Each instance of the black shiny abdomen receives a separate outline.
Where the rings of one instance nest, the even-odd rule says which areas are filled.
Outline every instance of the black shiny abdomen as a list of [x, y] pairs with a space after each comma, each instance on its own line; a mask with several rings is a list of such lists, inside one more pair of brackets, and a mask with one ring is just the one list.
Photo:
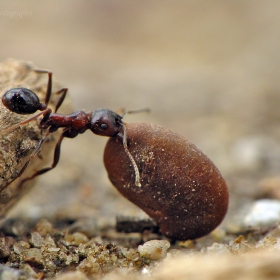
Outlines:
[[2, 100], [3, 104], [11, 111], [20, 114], [31, 114], [36, 112], [41, 106], [40, 100], [36, 94], [30, 90], [26, 88], [14, 88], [9, 90], [3, 95]]

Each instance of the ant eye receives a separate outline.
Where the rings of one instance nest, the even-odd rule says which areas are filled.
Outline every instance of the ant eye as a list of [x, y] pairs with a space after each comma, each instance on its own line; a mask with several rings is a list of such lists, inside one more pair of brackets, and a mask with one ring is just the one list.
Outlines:
[[104, 130], [106, 130], [108, 127], [108, 125], [103, 123], [103, 124], [100, 125], [100, 128]]

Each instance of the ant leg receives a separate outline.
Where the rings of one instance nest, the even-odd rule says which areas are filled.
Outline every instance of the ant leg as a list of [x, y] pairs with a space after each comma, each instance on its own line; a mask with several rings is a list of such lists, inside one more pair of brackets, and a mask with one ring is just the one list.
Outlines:
[[[66, 129], [61, 135], [57, 143], [56, 144], [54, 154], [53, 162], [51, 166], [51, 167], [44, 168], [40, 170], [35, 172], [31, 177], [27, 178], [22, 181], [22, 184], [28, 180], [30, 180], [37, 176], [41, 175], [55, 168], [57, 165], [59, 161], [60, 157], [61, 144], [64, 137], [67, 137], [68, 129]], [[73, 137], [75, 137], [74, 135]]]
[[48, 108], [34, 115], [29, 118], [10, 127], [1, 131], [0, 130], [0, 135], [4, 134], [8, 134], [9, 133], [13, 130], [32, 121], [32, 120], [37, 119], [40, 115], [49, 114], [51, 113], [51, 109]]
[[[29, 158], [25, 163], [19, 172], [18, 172], [16, 177], [10, 181], [7, 185], [3, 186], [0, 188], [0, 192], [2, 191], [9, 185], [14, 181], [21, 176], [26, 169], [30, 162], [38, 153], [45, 140], [49, 134], [51, 132], [47, 132], [44, 137], [39, 142], [39, 143]], [[29, 178], [24, 180], [23, 181], [29, 180]]]
[[40, 73], [45, 74], [43, 73], [48, 74], [48, 81], [46, 95], [45, 100], [45, 104], [48, 105], [50, 98], [52, 90], [52, 72], [48, 71], [49, 70], [45, 70], [35, 69], [37, 70], [33, 70], [37, 73], [42, 74]]
[[55, 109], [54, 113], [55, 111], [55, 114], [60, 107], [64, 100], [68, 90], [67, 88], [63, 88], [57, 92], [55, 93], [58, 94], [62, 94], [56, 105]]
[[29, 164], [30, 162], [38, 153], [45, 140], [49, 134], [49, 132], [47, 132], [44, 137], [45, 138], [42, 138], [39, 142], [39, 143], [31, 155], [22, 168], [19, 172], [17, 177], [20, 177], [23, 173]]

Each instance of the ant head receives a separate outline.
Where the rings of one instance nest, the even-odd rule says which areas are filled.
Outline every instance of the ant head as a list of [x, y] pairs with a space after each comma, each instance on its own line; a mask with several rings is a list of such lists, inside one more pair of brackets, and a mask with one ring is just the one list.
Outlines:
[[110, 110], [106, 109], [96, 109], [91, 115], [91, 117], [90, 128], [92, 132], [98, 135], [110, 137], [114, 137], [121, 134], [123, 127], [122, 116], [121, 116]]
[[2, 102], [6, 108], [7, 108], [11, 111], [18, 114], [32, 114], [36, 112], [38, 110], [42, 110], [44, 106], [44, 104], [40, 103], [40, 101], [38, 97], [35, 93], [28, 89], [24, 88], [14, 88], [9, 90], [4, 94], [2, 98]]

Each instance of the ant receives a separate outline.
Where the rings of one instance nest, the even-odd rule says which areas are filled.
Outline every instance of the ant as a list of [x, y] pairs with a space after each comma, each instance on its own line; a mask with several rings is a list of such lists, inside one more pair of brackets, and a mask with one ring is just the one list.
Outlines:
[[[25, 115], [36, 114], [13, 126], [4, 130], [0, 134], [8, 133], [18, 127], [26, 124], [42, 115], [42, 118], [38, 125], [40, 129], [47, 130], [44, 136], [39, 142], [37, 146], [29, 158], [18, 173], [16, 177], [4, 187], [0, 188], [0, 192], [16, 179], [21, 176], [31, 161], [38, 153], [48, 135], [56, 131], [60, 128], [64, 128], [56, 144], [54, 152], [53, 161], [51, 167], [44, 168], [34, 173], [31, 177], [24, 179], [22, 183], [37, 176], [45, 173], [56, 167], [59, 161], [60, 155], [61, 143], [64, 138], [73, 138], [89, 129], [96, 135], [111, 137], [117, 137], [122, 139], [124, 149], [130, 160], [133, 166], [135, 174], [135, 185], [140, 187], [140, 177], [138, 168], [134, 159], [128, 149], [127, 144], [125, 123], [122, 121], [124, 114], [122, 116], [108, 109], [98, 109], [89, 113], [82, 111], [76, 111], [70, 114], [58, 114], [57, 111], [63, 102], [68, 89], [64, 88], [55, 93], [61, 95], [56, 105], [54, 114], [48, 105], [52, 92], [52, 72], [45, 70], [32, 70], [37, 73], [42, 74], [48, 74], [48, 81], [45, 100], [45, 103], [41, 103], [37, 95], [32, 91], [26, 88], [13, 88], [4, 93], [2, 98], [2, 102], [6, 108], [15, 113]], [[146, 111], [149, 109], [142, 109], [137, 111], [130, 111], [126, 113], [132, 113], [140, 111]]]

